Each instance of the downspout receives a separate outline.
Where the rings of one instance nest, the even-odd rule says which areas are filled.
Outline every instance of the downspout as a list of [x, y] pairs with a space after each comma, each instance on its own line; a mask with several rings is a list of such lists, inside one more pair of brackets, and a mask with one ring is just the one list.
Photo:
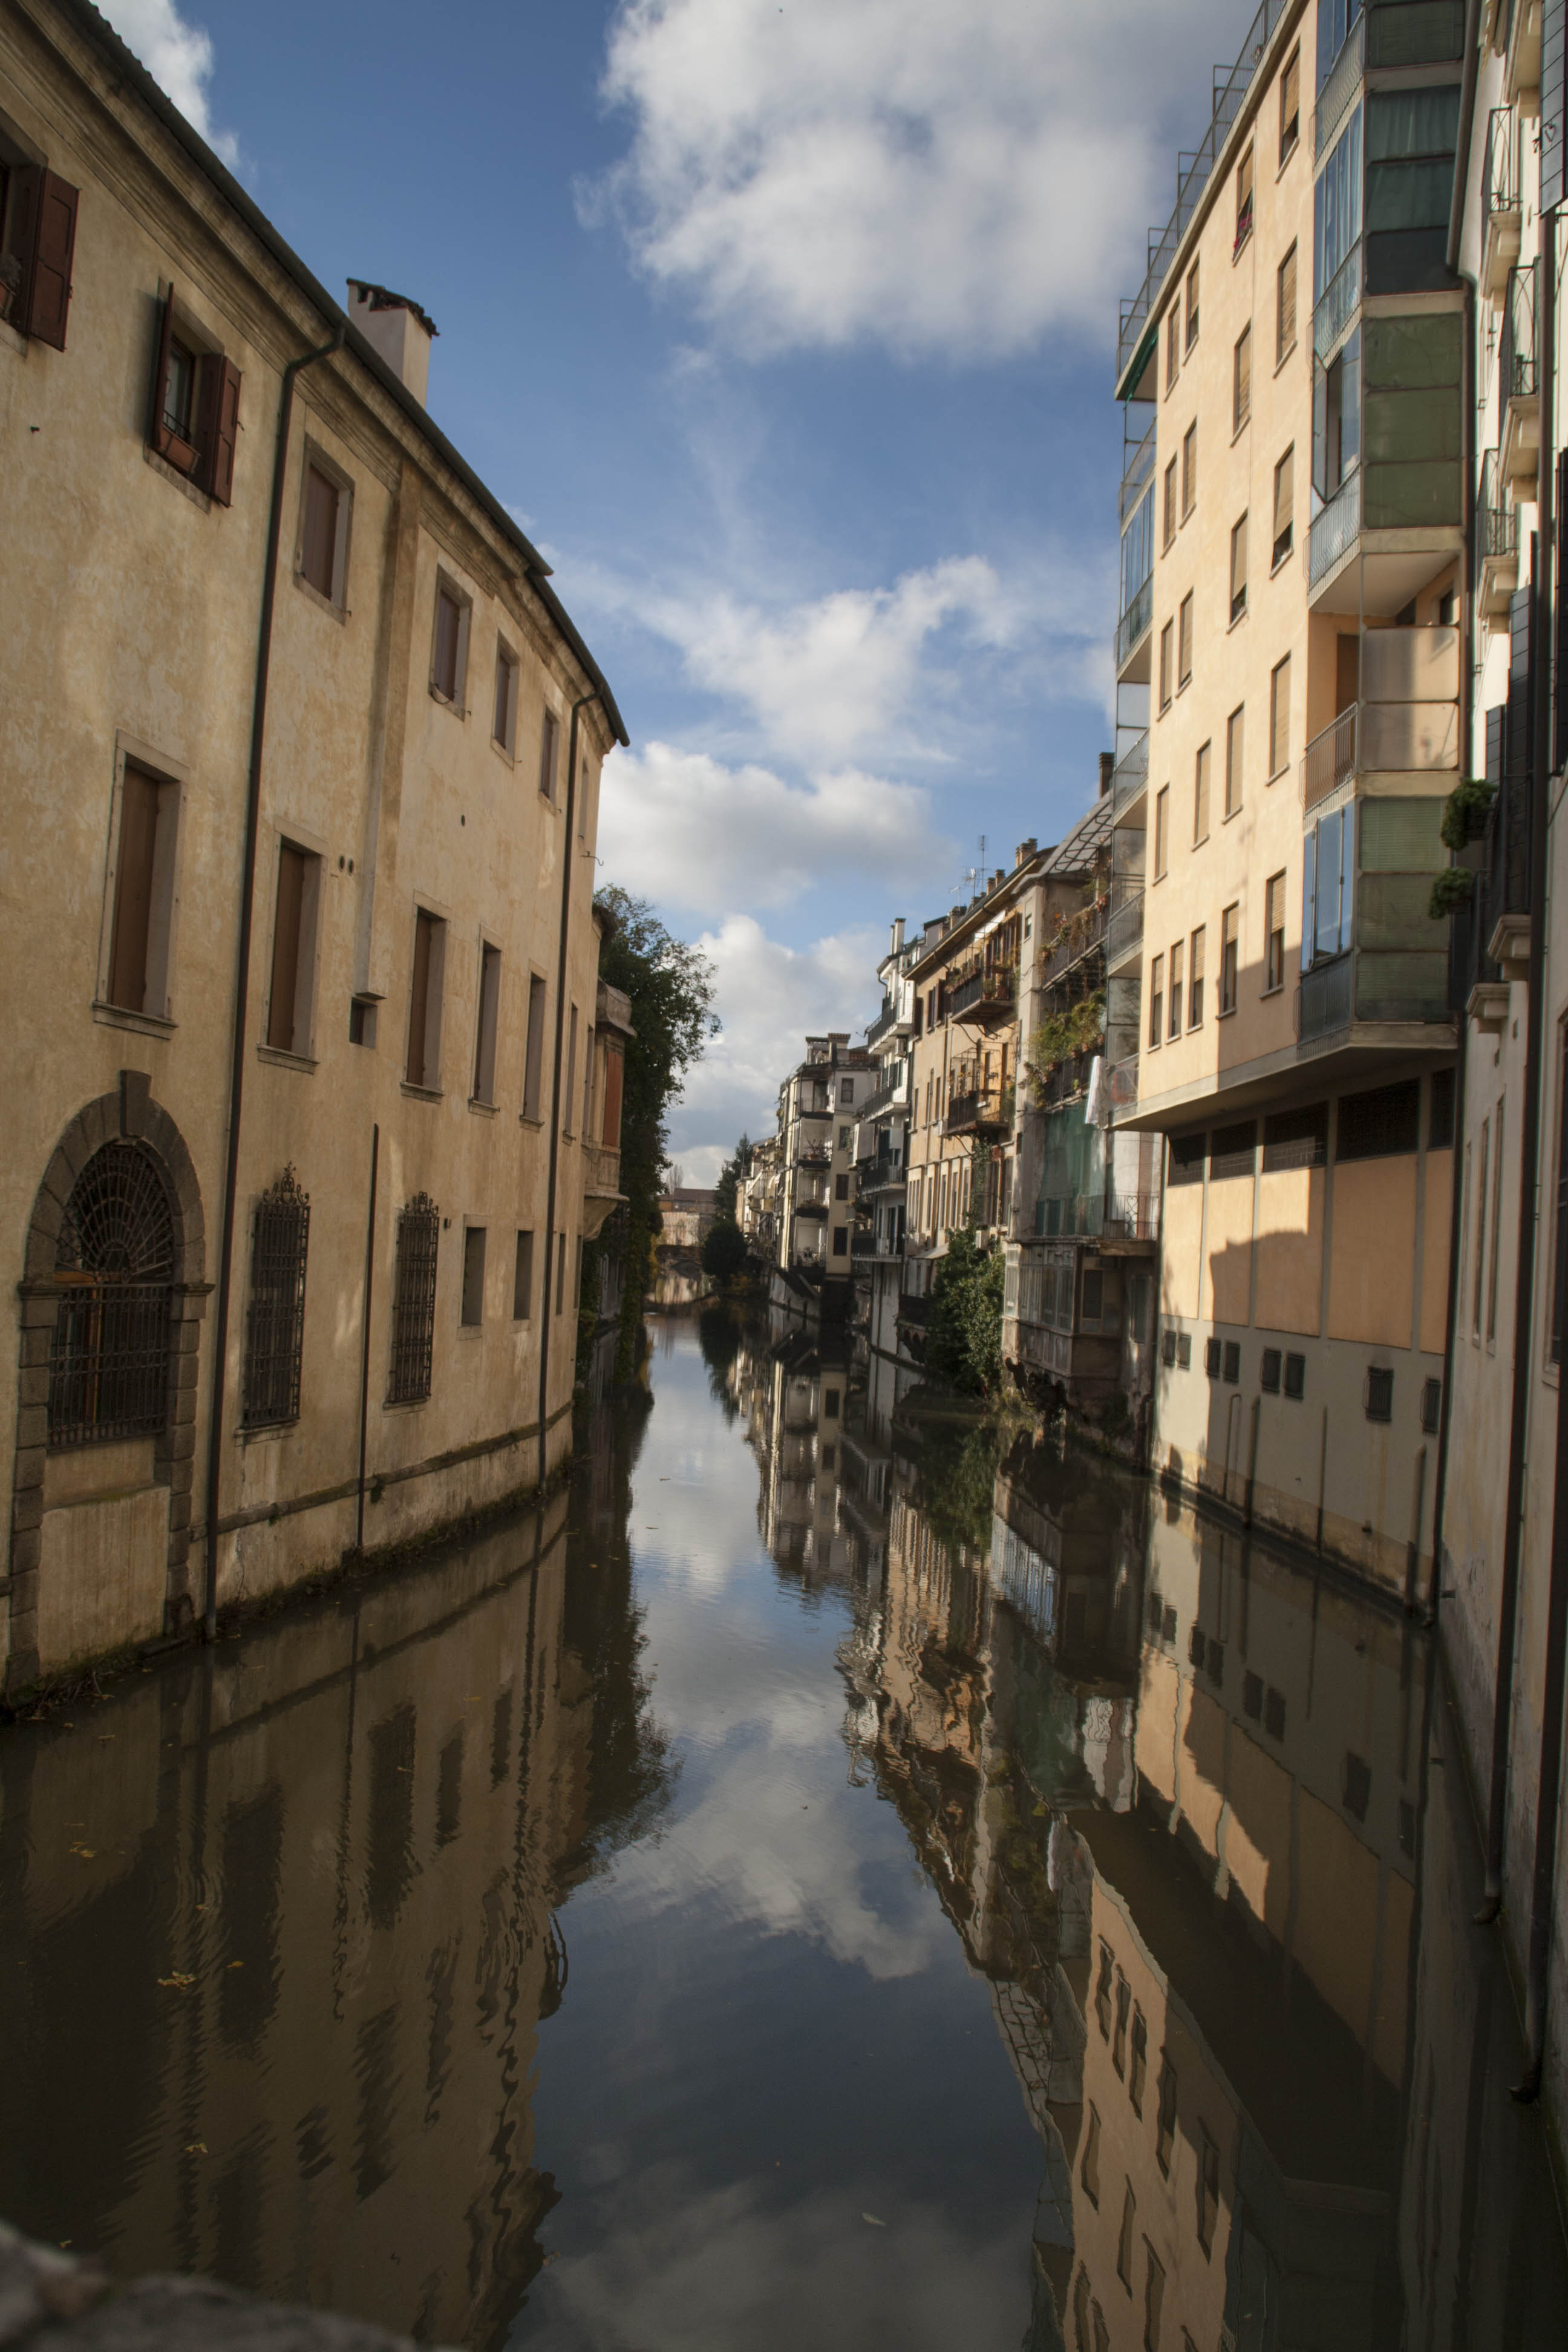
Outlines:
[[562, 868], [563, 872], [551, 1125], [548, 1166], [544, 1268], [541, 1306], [541, 1333], [538, 1423], [538, 1486], [542, 1489], [547, 1473], [548, 1408], [547, 1403], [551, 1328], [554, 1311], [552, 1290], [557, 1246], [555, 1227], [561, 1121], [560, 1115], [568, 970], [570, 898], [575, 859], [574, 828], [580, 712], [600, 697], [592, 691], [573, 703], [570, 717]]
[[1550, 426], [1552, 406], [1555, 301], [1553, 236], [1539, 285], [1536, 328], [1540, 413], [1531, 690], [1532, 772], [1530, 839], [1531, 856], [1525, 1085], [1521, 1133], [1518, 1252], [1507, 1511], [1501, 1586], [1484, 1894], [1477, 1922], [1490, 1925], [1501, 1908], [1506, 1839], [1510, 1746], [1533, 1339], [1532, 1317], [1538, 1214], [1540, 1101], [1542, 1088], [1551, 705], [1552, 455]]
[[[1526, 1961], [1525, 2070], [1513, 2095], [1532, 2100], [1540, 2090], [1546, 2028], [1562, 1779], [1565, 1667], [1568, 1664], [1568, 1416], [1563, 1412], [1561, 1385], [1558, 1391], [1552, 1516], [1544, 1663], [1544, 1684], [1530, 1929]], [[1555, 209], [1542, 215], [1545, 241], [1542, 294], [1541, 485], [1547, 499], [1554, 492], [1553, 416], [1557, 214]], [[1542, 585], [1538, 607], [1541, 629], [1550, 646], [1554, 530], [1550, 503], [1541, 509], [1540, 533]], [[1543, 652], [1535, 717], [1542, 733], [1536, 765], [1544, 772], [1551, 767], [1551, 664]], [[1543, 878], [1548, 853], [1544, 822], [1538, 852]], [[1531, 932], [1532, 971], [1537, 944]]]
[[288, 362], [282, 373], [254, 693], [230, 1070], [226, 1155], [213, 1335], [206, 1493], [206, 1539], [204, 1633], [209, 1643], [216, 1634], [218, 1525], [228, 1326], [232, 1285], [233, 1233], [237, 1202], [247, 1035], [249, 971], [265, 723], [285, 478], [295, 379], [302, 371], [342, 349], [347, 327], [340, 325], [327, 342]]

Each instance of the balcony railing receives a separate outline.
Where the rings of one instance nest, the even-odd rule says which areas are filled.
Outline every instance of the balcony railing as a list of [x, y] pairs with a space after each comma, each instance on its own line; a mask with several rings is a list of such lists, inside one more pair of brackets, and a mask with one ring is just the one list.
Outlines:
[[805, 1141], [798, 1145], [795, 1156], [795, 1165], [808, 1167], [820, 1167], [829, 1165], [832, 1155], [830, 1147], [826, 1142]]
[[873, 1050], [900, 1025], [909, 1025], [901, 1023], [896, 1002], [885, 1003], [881, 1012], [868, 1027], [867, 1033], [867, 1046]]
[[587, 1193], [601, 1197], [619, 1195], [620, 1149], [616, 1147], [589, 1145], [584, 1147], [584, 1189]]
[[889, 1153], [881, 1153], [859, 1165], [858, 1171], [858, 1188], [862, 1196], [892, 1188], [901, 1187], [906, 1182], [906, 1166], [901, 1158]]
[[1104, 1233], [1107, 1237], [1142, 1241], [1157, 1239], [1159, 1227], [1159, 1198], [1157, 1194], [1143, 1192], [1126, 1195], [1110, 1193], [1105, 1201]]
[[932, 1302], [930, 1294], [917, 1295], [906, 1292], [900, 1294], [897, 1313], [897, 1320], [921, 1329], [925, 1328], [930, 1321]]
[[1152, 422], [1142, 438], [1125, 464], [1121, 492], [1121, 522], [1125, 525], [1153, 470], [1156, 449], [1156, 426]]
[[1152, 620], [1152, 575], [1135, 592], [1131, 602], [1119, 622], [1115, 640], [1115, 666], [1120, 671], [1150, 627]]
[[943, 1121], [943, 1134], [950, 1137], [989, 1130], [1000, 1130], [1011, 1122], [1012, 1097], [993, 1087], [957, 1095], [951, 1097]]
[[1117, 964], [1141, 945], [1143, 935], [1144, 915], [1144, 894], [1141, 888], [1136, 895], [1113, 909], [1107, 923], [1105, 937], [1106, 958], [1108, 965]]
[[1510, 216], [1516, 235], [1521, 213], [1520, 142], [1515, 117], [1511, 107], [1491, 109], [1489, 118], [1484, 173], [1481, 191], [1481, 217], [1483, 239], [1491, 232], [1500, 215]]
[[1375, 774], [1431, 775], [1443, 791], [1442, 772], [1457, 772], [1458, 763], [1458, 635], [1453, 627], [1408, 626], [1363, 632], [1360, 642], [1361, 702], [1348, 707], [1308, 744], [1300, 768], [1303, 810], [1310, 812], [1352, 777]]
[[1313, 315], [1313, 350], [1317, 361], [1325, 366], [1359, 309], [1363, 289], [1363, 245], [1358, 237], [1317, 304]]
[[1100, 946], [1105, 937], [1108, 916], [1107, 906], [1102, 903], [1094, 906], [1068, 921], [1063, 938], [1047, 957], [1039, 975], [1040, 985], [1047, 984]]
[[795, 1202], [795, 1211], [796, 1218], [816, 1221], [826, 1220], [829, 1213], [828, 1203], [825, 1200], [809, 1199]]
[[1013, 965], [999, 965], [973, 971], [945, 992], [945, 1009], [950, 1017], [959, 1020], [977, 1010], [1001, 1017], [1014, 1012], [1016, 997], [1016, 972]]
[[902, 1061], [897, 1066], [898, 1075], [873, 1091], [858, 1108], [858, 1115], [862, 1121], [872, 1118], [892, 1107], [902, 1107], [907, 1094], [908, 1074], [906, 1065]]
[[1361, 515], [1361, 472], [1359, 467], [1342, 485], [1334, 496], [1311, 522], [1310, 551], [1310, 585], [1314, 588], [1327, 576], [1353, 544], [1359, 533]]
[[1301, 793], [1304, 809], [1311, 810], [1355, 773], [1357, 706], [1352, 704], [1308, 744], [1301, 763]]
[[1121, 756], [1113, 772], [1111, 790], [1113, 826], [1121, 824], [1126, 812], [1146, 790], [1149, 767], [1149, 736], [1146, 729]]
[[1433, 925], [1437, 944], [1432, 951], [1384, 953], [1356, 949], [1303, 973], [1298, 997], [1298, 1034], [1304, 1043], [1348, 1029], [1354, 1021], [1385, 1024], [1423, 1024], [1445, 1022], [1448, 1019], [1448, 943]]
[[1532, 863], [1531, 786], [1527, 775], [1516, 773], [1503, 777], [1495, 793], [1485, 832], [1482, 868], [1476, 887], [1481, 913], [1480, 947], [1487, 950], [1503, 917], [1528, 916], [1531, 903]]
[[1535, 285], [1535, 266], [1532, 261], [1510, 269], [1507, 279], [1499, 348], [1499, 393], [1503, 403], [1536, 397], [1538, 389]]
[[1363, 79], [1365, 14], [1358, 12], [1354, 24], [1341, 48], [1326, 79], [1314, 111], [1314, 159], [1321, 160], [1332, 142]]

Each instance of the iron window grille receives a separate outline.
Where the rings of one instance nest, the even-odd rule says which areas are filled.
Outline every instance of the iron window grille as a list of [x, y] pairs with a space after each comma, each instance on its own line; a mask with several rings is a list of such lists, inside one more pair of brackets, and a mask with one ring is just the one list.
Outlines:
[[1222, 1355], [1222, 1342], [1216, 1338], [1212, 1338], [1205, 1342], [1205, 1374], [1211, 1380], [1218, 1380], [1220, 1376]]
[[1224, 1349], [1224, 1379], [1226, 1384], [1238, 1385], [1240, 1379], [1240, 1343], [1237, 1341], [1226, 1341]]
[[1280, 1349], [1265, 1348], [1262, 1354], [1260, 1386], [1264, 1392], [1275, 1394], [1279, 1393], [1282, 1359]]
[[1264, 1173], [1322, 1166], [1327, 1162], [1328, 1106], [1325, 1102], [1300, 1107], [1266, 1117], [1264, 1123]]
[[310, 1216], [309, 1196], [300, 1190], [291, 1163], [257, 1204], [253, 1225], [251, 1287], [247, 1316], [242, 1420], [247, 1428], [293, 1423], [300, 1416], [304, 1306]]
[[1247, 1121], [1215, 1130], [1213, 1139], [1209, 1173], [1212, 1181], [1239, 1176], [1250, 1177], [1254, 1174], [1257, 1137], [1256, 1121]]
[[1340, 1098], [1336, 1160], [1342, 1161], [1415, 1153], [1419, 1139], [1420, 1102], [1419, 1080], [1414, 1079]]
[[1306, 1360], [1304, 1354], [1292, 1352], [1286, 1354], [1284, 1370], [1284, 1393], [1287, 1398], [1298, 1401], [1304, 1400], [1305, 1387]]
[[1191, 1369], [1192, 1338], [1189, 1333], [1183, 1332], [1178, 1335], [1177, 1352], [1178, 1369]]
[[411, 1199], [398, 1216], [388, 1402], [398, 1403], [423, 1401], [431, 1391], [439, 1224], [438, 1210], [426, 1193], [419, 1192]]
[[1442, 1381], [1436, 1378], [1429, 1378], [1424, 1382], [1421, 1400], [1421, 1425], [1424, 1434], [1436, 1434], [1439, 1427], [1442, 1391]]
[[1168, 1185], [1173, 1187], [1180, 1184], [1204, 1181], [1207, 1151], [1207, 1131], [1191, 1135], [1171, 1137], [1170, 1144]]
[[1166, 1368], [1173, 1368], [1175, 1364], [1177, 1334], [1174, 1329], [1169, 1328], [1162, 1334], [1162, 1361]]
[[1207, 1643], [1206, 1671], [1209, 1678], [1216, 1686], [1224, 1684], [1226, 1653], [1224, 1644], [1211, 1637]]
[[159, 1433], [166, 1423], [174, 1262], [173, 1219], [163, 1179], [152, 1156], [136, 1141], [118, 1140], [105, 1145], [89, 1160], [71, 1189], [57, 1245], [55, 1279], [62, 1290], [51, 1345], [47, 1414], [48, 1445], [57, 1449]]
[[1363, 1402], [1365, 1415], [1369, 1422], [1388, 1423], [1392, 1421], [1392, 1406], [1394, 1374], [1392, 1368], [1369, 1367], [1366, 1376]]

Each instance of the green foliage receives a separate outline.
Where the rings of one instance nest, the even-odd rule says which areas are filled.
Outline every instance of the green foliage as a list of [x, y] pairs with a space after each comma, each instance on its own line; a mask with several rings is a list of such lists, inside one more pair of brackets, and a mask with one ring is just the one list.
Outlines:
[[1445, 919], [1458, 908], [1468, 902], [1473, 896], [1475, 877], [1469, 868], [1453, 866], [1434, 876], [1429, 902], [1429, 915], [1434, 921]]
[[666, 1116], [686, 1074], [721, 1026], [712, 1009], [715, 976], [711, 963], [696, 947], [673, 938], [647, 904], [614, 885], [598, 894], [595, 904], [614, 926], [601, 950], [600, 977], [629, 996], [634, 1035], [626, 1050], [621, 1139], [621, 1190], [627, 1197], [626, 1275], [616, 1377], [632, 1379], [637, 1368], [637, 1341], [659, 1224], [658, 1199], [668, 1145]]
[[1440, 834], [1445, 845], [1457, 854], [1463, 851], [1469, 842], [1481, 838], [1494, 795], [1494, 787], [1482, 780], [1464, 779], [1446, 799]]
[[995, 1474], [1004, 1438], [996, 1423], [989, 1417], [978, 1422], [929, 1424], [921, 1431], [917, 1463], [920, 1509], [935, 1538], [952, 1553], [988, 1551], [993, 1514]]
[[739, 1226], [731, 1220], [715, 1221], [704, 1240], [701, 1251], [701, 1263], [704, 1273], [721, 1284], [735, 1280], [745, 1273], [751, 1261], [748, 1246]]
[[739, 1224], [738, 1200], [740, 1187], [751, 1173], [752, 1148], [747, 1136], [742, 1133], [731, 1156], [723, 1164], [715, 1190], [715, 1214], [720, 1221]]
[[969, 1232], [958, 1229], [951, 1234], [946, 1254], [937, 1265], [927, 1344], [927, 1362], [931, 1371], [962, 1394], [988, 1395], [996, 1391], [1002, 1380], [1001, 1344], [1005, 1269], [1001, 1248], [983, 1251]]
[[1095, 1049], [1104, 1036], [1106, 999], [1103, 991], [1099, 991], [1062, 1012], [1047, 1015], [1035, 1032], [1030, 1045], [1029, 1075], [1037, 1088], [1069, 1056]]

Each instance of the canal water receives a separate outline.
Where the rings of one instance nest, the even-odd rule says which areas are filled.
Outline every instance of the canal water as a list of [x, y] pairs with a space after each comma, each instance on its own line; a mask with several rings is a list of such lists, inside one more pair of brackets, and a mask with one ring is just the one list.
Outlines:
[[658, 1325], [647, 1395], [586, 1407], [577, 1481], [550, 1509], [130, 1675], [0, 1731], [0, 2213], [39, 2238], [98, 2252], [120, 2273], [176, 2268], [369, 2317], [435, 2343], [551, 2352], [895, 2347], [1271, 2352], [1269, 2347], [1561, 2347], [1568, 2278], [1538, 2117], [1508, 2096], [1521, 2059], [1496, 1939], [1473, 1929], [1475, 1835], [1454, 1732], [1426, 1642], [1400, 1621], [1031, 1428], [998, 1437], [878, 1360], [857, 1367], [720, 1310]]

